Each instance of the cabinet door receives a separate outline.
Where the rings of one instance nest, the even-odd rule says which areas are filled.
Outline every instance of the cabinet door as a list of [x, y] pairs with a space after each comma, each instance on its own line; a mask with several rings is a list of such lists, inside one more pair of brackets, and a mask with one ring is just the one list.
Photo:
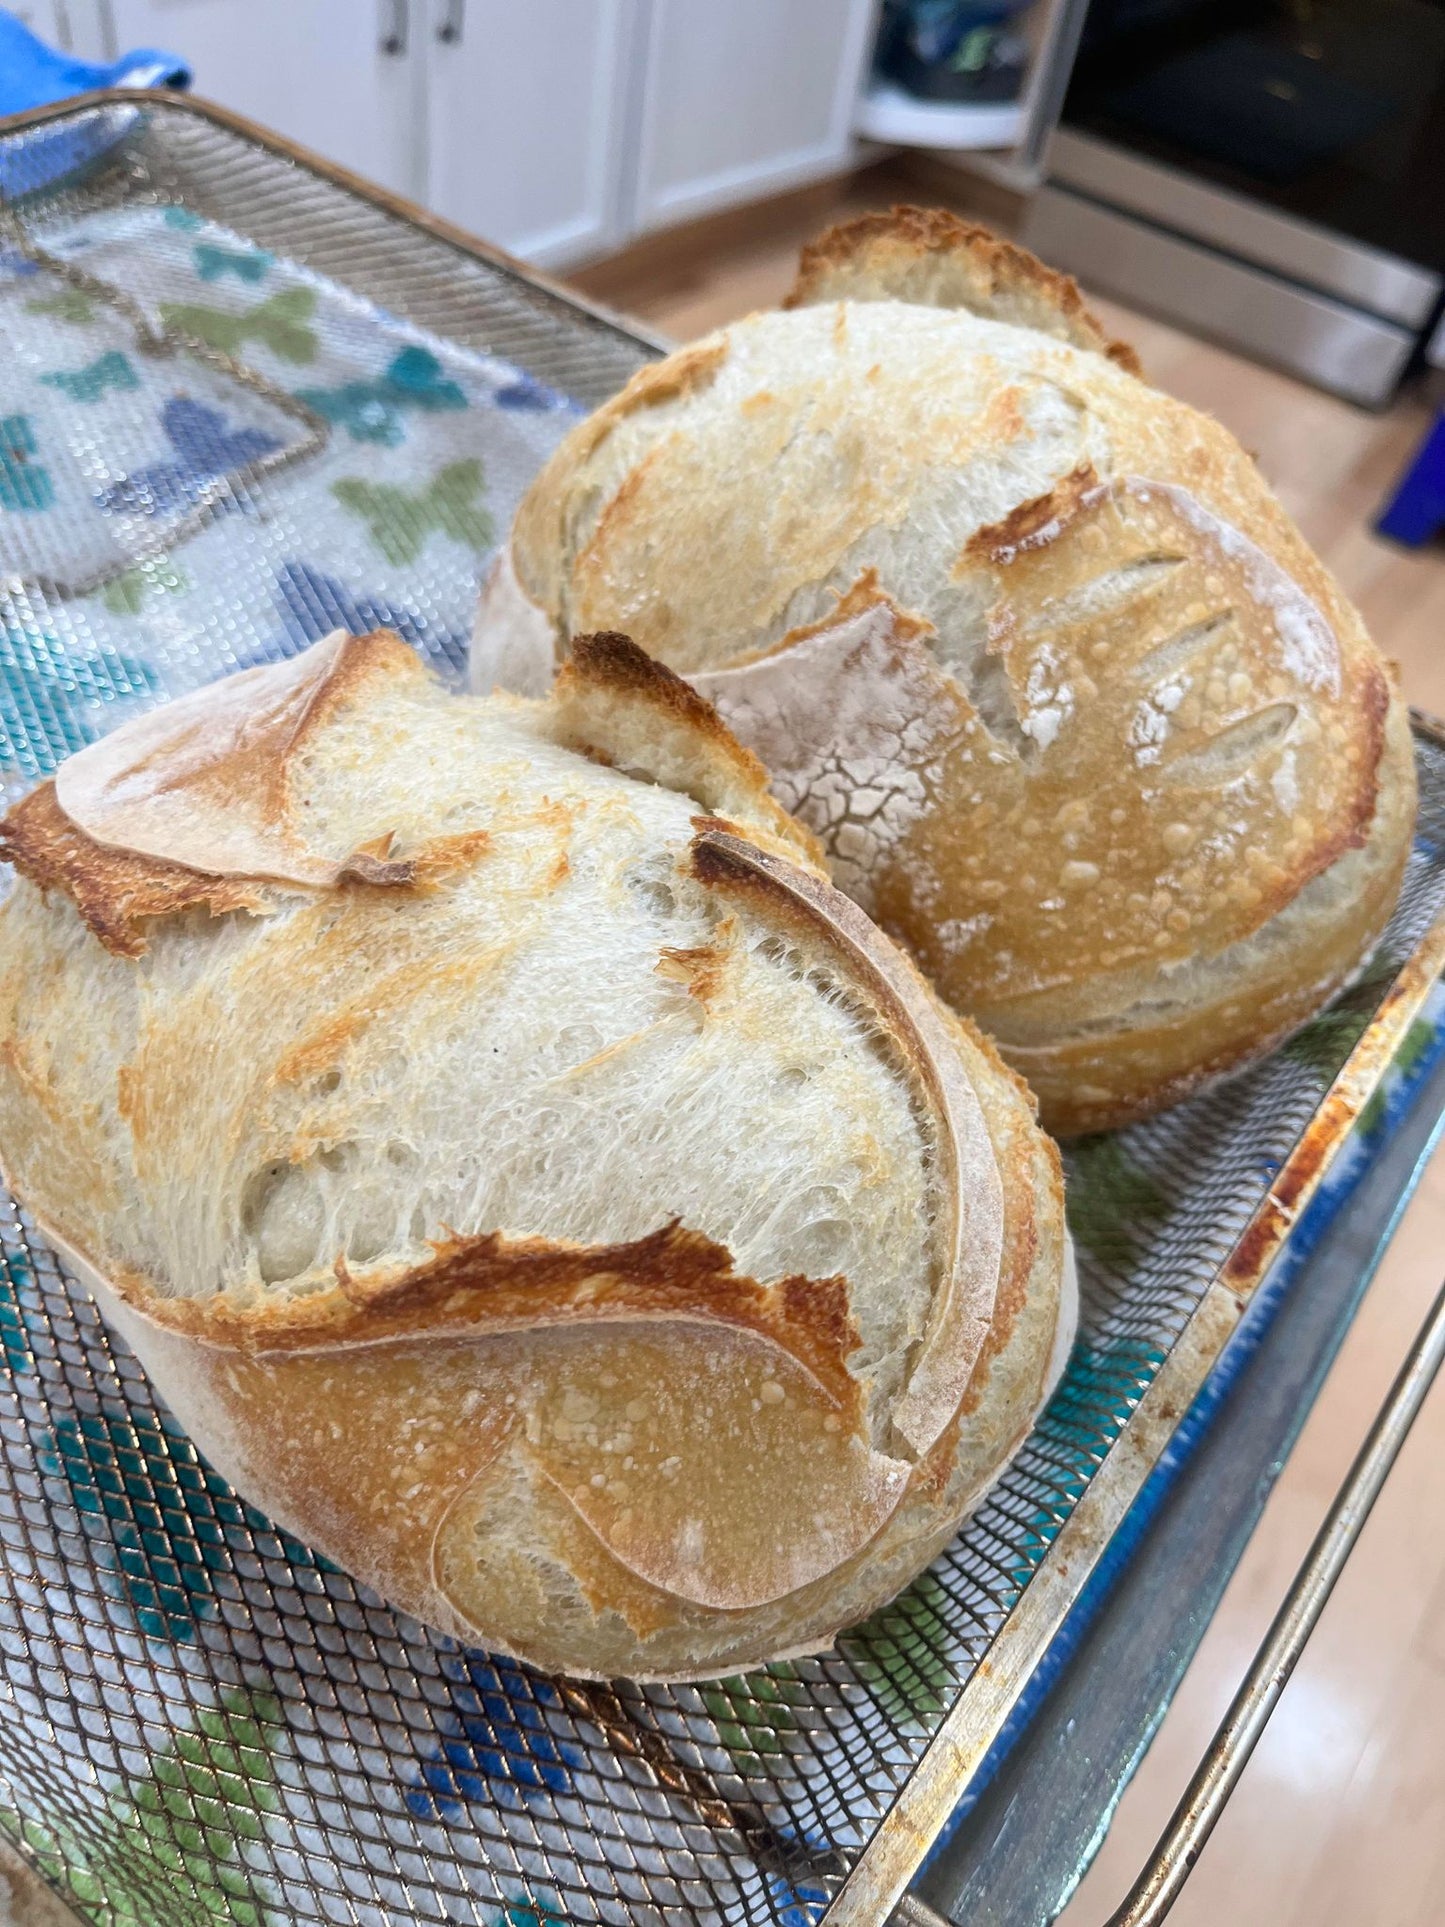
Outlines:
[[35, 35], [51, 47], [67, 52], [76, 51], [65, 8], [54, 0], [6, 0], [6, 9]]
[[872, 43], [877, 9], [874, 0], [653, 0], [643, 93], [635, 212], [638, 226], [652, 228], [773, 193], [846, 167], [851, 159], [853, 120]]
[[621, 238], [619, 216], [628, 83], [638, 11], [636, 0], [434, 0], [428, 29], [428, 204], [439, 214], [480, 237], [539, 264], [558, 266], [600, 253]]
[[415, 195], [423, 184], [419, 89], [422, 69], [414, 45], [422, 30], [421, 0], [108, 0], [117, 48], [149, 46], [180, 54], [192, 67], [194, 91], [309, 147], [333, 161], [394, 191]]

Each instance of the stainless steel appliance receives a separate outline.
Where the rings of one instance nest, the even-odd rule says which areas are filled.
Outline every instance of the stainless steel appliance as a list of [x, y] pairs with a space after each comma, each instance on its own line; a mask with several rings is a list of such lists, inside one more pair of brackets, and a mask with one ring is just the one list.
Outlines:
[[1445, 0], [1097, 0], [1079, 7], [1047, 53], [1056, 69], [1074, 61], [1026, 237], [1042, 255], [1105, 288], [1367, 404], [1383, 404], [1432, 331], [1445, 287]]

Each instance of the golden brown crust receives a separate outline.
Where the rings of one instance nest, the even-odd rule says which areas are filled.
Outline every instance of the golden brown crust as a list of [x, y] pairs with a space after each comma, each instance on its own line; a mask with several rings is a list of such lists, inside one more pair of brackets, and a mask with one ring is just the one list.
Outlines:
[[[1124, 1121], [1253, 1056], [1332, 995], [1384, 924], [1408, 843], [1412, 770], [1385, 746], [1399, 707], [1361, 620], [1222, 425], [1136, 382], [1128, 351], [1114, 351], [1069, 280], [955, 216], [903, 207], [838, 227], [806, 251], [787, 316], [761, 315], [733, 327], [731, 359], [715, 390], [574, 457], [565, 442], [537, 484], [562, 517], [544, 606], [558, 625], [627, 626], [646, 648], [698, 683], [772, 772], [774, 793], [823, 839], [834, 878], [916, 956], [949, 1001], [989, 1026], [1037, 1085], [1051, 1129], [1099, 1128]], [[972, 325], [971, 314], [1016, 325], [1011, 333]]]
[[1312, 931], [1303, 971], [1296, 948], [1284, 948], [1267, 974], [1255, 970], [1245, 988], [1223, 984], [1213, 996], [1185, 1009], [1137, 1016], [1128, 1029], [1060, 1038], [1041, 1048], [1031, 1041], [1007, 1043], [1011, 1054], [1036, 1087], [1048, 1126], [1061, 1137], [1118, 1128], [1171, 1107], [1218, 1077], [1233, 1073], [1278, 1045], [1348, 983], [1394, 908], [1409, 856], [1414, 797], [1412, 753], [1402, 707], [1394, 707], [1386, 718], [1386, 747], [1378, 769], [1378, 816], [1368, 833], [1371, 860], [1358, 868], [1331, 916]]
[[[1017, 741], [1001, 743], [977, 721], [945, 767], [951, 811], [921, 819], [875, 900], [885, 926], [901, 934], [952, 1003], [975, 1012], [1013, 1047], [1023, 1016], [1037, 1007], [1052, 1029], [1107, 1017], [1107, 981], [1216, 955], [1260, 929], [1345, 852], [1362, 845], [1375, 809], [1388, 689], [1374, 653], [1341, 636], [1278, 565], [1183, 491], [1130, 478], [1095, 486], [1086, 467], [968, 545], [953, 574], [985, 607], [990, 644], [1018, 713]], [[965, 949], [950, 949], [927, 907], [942, 890], [955, 918], [979, 918]]]
[[724, 753], [743, 779], [765, 790], [768, 775], [757, 757], [743, 747], [721, 721], [715, 708], [692, 685], [620, 632], [601, 632], [572, 639], [568, 658], [559, 672], [556, 687], [558, 696], [595, 692], [635, 697], [659, 715], [681, 723]]
[[802, 250], [796, 281], [781, 306], [791, 308], [836, 300], [889, 298], [941, 306], [958, 306], [1007, 320], [1018, 319], [1106, 356], [1134, 376], [1141, 373], [1134, 349], [1112, 338], [1086, 306], [1073, 278], [1048, 267], [1025, 249], [945, 210], [898, 205], [888, 211], [876, 210], [831, 228]]
[[103, 847], [80, 832], [58, 806], [53, 780], [48, 780], [14, 806], [0, 824], [0, 856], [44, 892], [58, 891], [69, 897], [89, 929], [111, 953], [134, 958], [145, 952], [147, 923], [202, 907], [213, 915], [266, 909], [266, 889], [252, 880], [206, 876], [182, 866]]
[[313, 1352], [401, 1339], [414, 1340], [626, 1322], [707, 1321], [755, 1332], [790, 1353], [837, 1399], [852, 1407], [858, 1389], [845, 1364], [860, 1340], [850, 1313], [846, 1280], [793, 1276], [765, 1286], [736, 1272], [729, 1251], [675, 1221], [644, 1237], [623, 1244], [587, 1246], [494, 1233], [437, 1242], [432, 1260], [397, 1275], [358, 1278], [337, 1258], [335, 1287], [295, 1299], [245, 1303], [223, 1297], [162, 1300], [134, 1281], [115, 1287], [128, 1304], [168, 1330], [250, 1354]]
[[[1059, 1280], [1048, 1258], [1053, 1197], [1035, 1194], [1036, 1134], [1015, 1092], [857, 911], [799, 863], [796, 832], [770, 837], [759, 769], [690, 690], [615, 637], [584, 647], [554, 706], [500, 700], [484, 714], [376, 689], [333, 740], [316, 721], [290, 797], [322, 847], [351, 842], [355, 863], [406, 868], [413, 893], [267, 888], [265, 928], [151, 933], [153, 959], [121, 968], [24, 885], [0, 917], [14, 941], [0, 970], [0, 1133], [37, 1210], [74, 1234], [62, 1244], [211, 1462], [271, 1515], [435, 1626], [580, 1670], [703, 1672], [818, 1642], [911, 1577], [1033, 1415], [1050, 1334], [1034, 1335], [1016, 1279], [1034, 1266], [1034, 1314], [1050, 1323]], [[622, 766], [669, 759], [683, 777], [668, 796], [559, 752], [553, 725], [569, 704], [576, 728]], [[1011, 1386], [957, 1424], [1001, 1278]], [[716, 797], [686, 874], [687, 797]], [[185, 888], [222, 893], [247, 882], [172, 866]], [[576, 1147], [579, 1127], [616, 1163], [620, 1187]], [[697, 1141], [723, 1175], [693, 1185]], [[572, 861], [570, 894], [549, 924], [550, 896]], [[50, 798], [65, 845], [86, 844]], [[419, 888], [460, 867], [467, 887]], [[383, 833], [409, 780], [417, 797]]]

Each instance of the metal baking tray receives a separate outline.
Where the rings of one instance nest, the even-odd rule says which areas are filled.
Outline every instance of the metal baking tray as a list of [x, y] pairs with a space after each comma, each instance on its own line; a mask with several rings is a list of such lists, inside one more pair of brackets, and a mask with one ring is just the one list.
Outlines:
[[[1071, 1368], [1025, 1449], [953, 1545], [911, 1589], [827, 1653], [710, 1684], [674, 1687], [569, 1683], [429, 1634], [273, 1527], [211, 1473], [21, 1211], [0, 1199], [0, 1826], [79, 1912], [100, 1923], [463, 1922], [836, 1926], [884, 1919], [1006, 1725], [1303, 1207], [1402, 1043], [1445, 958], [1445, 735], [1419, 718], [1420, 828], [1399, 910], [1363, 981], [1268, 1062], [1154, 1121], [1075, 1145], [1066, 1157], [1084, 1311]], [[14, 795], [130, 709], [298, 647], [332, 626], [392, 623], [446, 674], [459, 677], [479, 569], [529, 475], [574, 414], [613, 390], [660, 345], [427, 216], [198, 101], [108, 94], [10, 123], [0, 142], [0, 789]]]

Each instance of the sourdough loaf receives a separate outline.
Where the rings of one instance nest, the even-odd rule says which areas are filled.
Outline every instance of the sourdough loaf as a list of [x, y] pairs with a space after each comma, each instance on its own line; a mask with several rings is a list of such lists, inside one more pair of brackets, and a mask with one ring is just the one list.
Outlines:
[[617, 627], [696, 684], [772, 772], [775, 793], [823, 839], [834, 879], [910, 949], [946, 999], [984, 1024], [1039, 1096], [1046, 1125], [1065, 1133], [1124, 1123], [1257, 1056], [1324, 1003], [1356, 970], [1389, 916], [1409, 849], [1416, 791], [1407, 717], [1391, 668], [1238, 444], [1218, 423], [1149, 387], [1064, 279], [1019, 250], [945, 215], [902, 209], [833, 231], [807, 251], [785, 310], [758, 314], [645, 369], [564, 441], [526, 496], [484, 593], [473, 651], [474, 685], [542, 689], [573, 632]]
[[617, 636], [580, 644], [547, 702], [450, 697], [393, 636], [331, 637], [287, 664], [250, 671], [130, 724], [79, 756], [10, 812], [0, 842], [19, 876], [0, 914], [0, 1154], [8, 1180], [100, 1302], [212, 1464], [271, 1516], [431, 1625], [559, 1670], [608, 1675], [707, 1675], [820, 1644], [899, 1589], [936, 1553], [1021, 1441], [1066, 1354], [1073, 1317], [1058, 1160], [1017, 1080], [820, 870], [814, 843], [767, 795], [763, 772], [689, 687]]

